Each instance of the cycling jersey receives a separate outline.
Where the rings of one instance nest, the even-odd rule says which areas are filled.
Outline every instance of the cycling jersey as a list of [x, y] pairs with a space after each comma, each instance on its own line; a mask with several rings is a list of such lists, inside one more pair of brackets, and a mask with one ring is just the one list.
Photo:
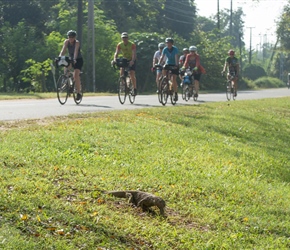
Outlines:
[[[161, 57], [162, 51], [161, 53], [158, 49], [158, 51], [156, 51], [153, 57], [153, 59], [157, 59], [157, 61], [158, 63]], [[161, 62], [162, 64], [165, 60], [166, 62], [167, 57], [166, 59], [166, 55], [163, 60], [163, 62]]]
[[132, 56], [133, 52], [132, 51], [136, 49], [136, 45], [133, 42], [129, 41], [128, 42], [125, 46], [124, 42], [120, 42], [117, 46], [117, 49], [120, 50], [121, 50], [123, 57], [129, 60], [132, 60]]
[[167, 47], [164, 48], [162, 52], [162, 55], [165, 55], [167, 57], [166, 64], [171, 65], [176, 65], [179, 63], [175, 61], [175, 56], [178, 55], [178, 48], [174, 46], [173, 45], [171, 49], [170, 49]]
[[237, 73], [237, 69], [238, 69], [237, 67], [239, 63], [238, 60], [238, 58], [234, 57], [227, 57], [226, 60], [226, 62], [228, 66], [229, 72], [233, 72]]
[[[73, 59], [74, 59], [75, 48], [76, 44], [76, 39], [72, 45], [69, 41], [67, 46], [69, 53], [69, 57]], [[82, 58], [81, 49], [79, 46], [78, 52], [77, 59]]]

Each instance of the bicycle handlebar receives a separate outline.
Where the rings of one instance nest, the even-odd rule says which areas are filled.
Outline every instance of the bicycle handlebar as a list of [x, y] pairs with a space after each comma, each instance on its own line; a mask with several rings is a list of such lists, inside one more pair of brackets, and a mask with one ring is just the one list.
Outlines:
[[61, 66], [67, 67], [71, 64], [74, 64], [74, 62], [70, 57], [64, 56], [60, 56], [56, 58], [55, 57], [54, 63], [55, 61], [56, 67]]

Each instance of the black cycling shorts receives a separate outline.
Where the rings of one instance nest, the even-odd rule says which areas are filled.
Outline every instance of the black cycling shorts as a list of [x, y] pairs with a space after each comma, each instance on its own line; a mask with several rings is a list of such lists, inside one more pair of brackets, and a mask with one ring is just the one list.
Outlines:
[[129, 67], [130, 70], [135, 71], [136, 69], [136, 60], [135, 60], [132, 66]]
[[176, 66], [176, 69], [171, 70], [171, 73], [175, 75], [179, 75], [179, 70], [177, 66], [175, 65], [166, 64], [164, 67], [164, 70], [169, 70], [167, 69], [173, 66]]
[[76, 61], [76, 62], [73, 66], [74, 69], [79, 69], [81, 71], [83, 64], [83, 58], [78, 58]]

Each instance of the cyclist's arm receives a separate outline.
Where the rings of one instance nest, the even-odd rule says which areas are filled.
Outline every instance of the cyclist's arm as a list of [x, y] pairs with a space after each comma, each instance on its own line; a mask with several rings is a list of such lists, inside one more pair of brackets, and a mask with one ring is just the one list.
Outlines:
[[158, 62], [158, 63], [160, 66], [163, 61], [165, 56], [166, 55], [162, 54]]
[[191, 56], [187, 55], [184, 63], [182, 68], [187, 68], [188, 66], [189, 61], [188, 63], [189, 60], [189, 57]]
[[237, 73], [236, 74], [238, 75], [236, 75], [238, 78], [239, 70], [239, 65], [238, 63], [236, 67]]
[[151, 67], [154, 67], [157, 61], [158, 64], [158, 58], [156, 57], [156, 53], [155, 51], [153, 58], [153, 65], [152, 63], [153, 66]]
[[134, 43], [132, 46], [132, 56], [131, 60], [133, 63], [136, 59], [136, 46]]
[[61, 56], [65, 55], [68, 43], [68, 40], [65, 40], [63, 46], [59, 55], [60, 56]]
[[223, 68], [223, 71], [224, 73], [229, 65], [227, 62], [226, 60]]
[[79, 41], [76, 41], [75, 47], [74, 56], [73, 60], [76, 60], [78, 56], [78, 53], [80, 45]]
[[175, 66], [177, 66], [178, 68], [179, 64], [179, 58], [177, 53], [175, 56]]
[[196, 60], [196, 67], [199, 68], [200, 68], [200, 57], [201, 56], [197, 55]]
[[120, 50], [119, 46], [117, 46], [114, 56], [114, 61], [116, 61], [117, 57], [120, 52]]

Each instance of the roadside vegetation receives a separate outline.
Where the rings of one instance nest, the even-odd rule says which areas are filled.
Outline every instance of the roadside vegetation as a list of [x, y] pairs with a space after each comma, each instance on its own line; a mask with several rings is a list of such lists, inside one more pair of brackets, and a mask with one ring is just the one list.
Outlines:
[[[290, 249], [290, 170], [289, 165], [290, 117], [289, 98], [284, 98], [215, 103], [191, 106], [164, 107], [129, 111], [98, 113], [39, 120], [0, 123], [0, 163], [1, 167], [0, 186], [0, 249]], [[125, 200], [104, 195], [100, 190], [121, 190], [125, 189], [138, 190], [149, 192], [161, 197], [167, 202], [166, 217], [160, 216], [157, 208], [150, 213], [144, 213], [138, 208], [130, 206]]]

